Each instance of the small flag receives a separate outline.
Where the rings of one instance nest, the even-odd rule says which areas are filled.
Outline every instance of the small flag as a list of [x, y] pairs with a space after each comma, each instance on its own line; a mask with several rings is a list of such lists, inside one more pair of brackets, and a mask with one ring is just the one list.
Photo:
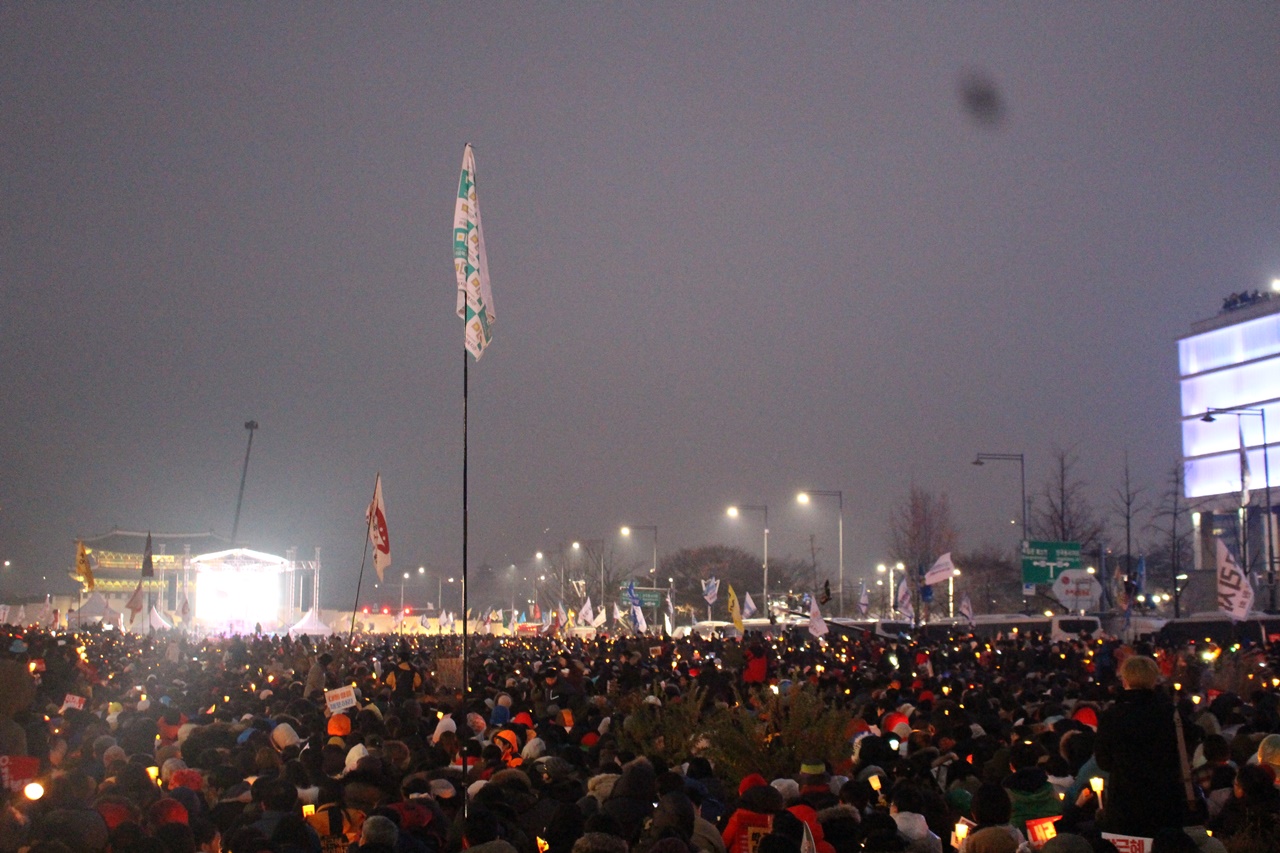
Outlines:
[[702, 581], [703, 596], [708, 605], [714, 605], [718, 598], [719, 581], [715, 576]]
[[535, 601], [533, 608], [532, 615], [533, 621], [539, 623], [543, 622], [543, 617], [541, 609], [538, 603]]
[[821, 614], [816, 600], [811, 600], [810, 609], [810, 620], [808, 628], [810, 634], [816, 638], [819, 638], [828, 633], [828, 627]]
[[665, 608], [666, 606], [666, 613], [669, 619], [673, 622], [675, 617], [675, 611], [670, 588], [669, 588], [666, 595]]
[[953, 577], [955, 568], [951, 557], [951, 553], [947, 552], [937, 559], [924, 575], [923, 583], [926, 585], [931, 585], [945, 581]]
[[909, 579], [904, 577], [897, 589], [897, 596], [896, 609], [914, 621], [914, 610], [912, 604], [912, 598]]
[[593, 628], [598, 628], [604, 624], [607, 620], [607, 606], [601, 608], [601, 610], [590, 623]]
[[613, 605], [613, 612], [612, 614], [614, 623], [623, 623], [623, 617], [620, 609], [616, 601]]
[[1146, 570], [1145, 563], [1145, 556], [1140, 556], [1134, 571], [1132, 579], [1134, 586], [1135, 594], [1143, 594], [1145, 591], [1145, 574]]
[[757, 613], [757, 608], [749, 592], [745, 594], [742, 607], [742, 618], [745, 619], [750, 618]]
[[585, 600], [579, 612], [579, 621], [583, 624], [590, 625], [594, 625], [595, 619], [595, 615], [589, 595]]
[[141, 578], [154, 578], [153, 554], [152, 537], [150, 532], [148, 532], [143, 555], [141, 569]]
[[974, 615], [972, 603], [968, 592], [962, 594], [957, 611], [961, 617], [965, 619], [968, 624], [974, 625]]
[[562, 602], [557, 602], [557, 609], [558, 625], [567, 626], [568, 620], [564, 606]]
[[88, 555], [91, 552], [85, 548], [83, 541], [77, 541], [76, 568], [76, 572], [79, 579], [84, 583], [85, 587], [89, 592], [95, 590], [95, 580]]
[[373, 549], [373, 561], [380, 582], [384, 582], [384, 572], [391, 564], [388, 532], [381, 486], [380, 472], [376, 475], [374, 495], [366, 514], [368, 533]]
[[819, 596], [818, 603], [821, 605], [825, 605], [830, 602], [832, 597], [829, 579], [824, 581], [823, 588]]
[[489, 280], [489, 274], [477, 193], [476, 168], [472, 146], [466, 144], [457, 195], [453, 228], [454, 261], [457, 284], [457, 316], [464, 319], [464, 336], [466, 350], [478, 361], [492, 339], [493, 327], [496, 318]]
[[869, 605], [870, 601], [869, 596], [869, 590], [864, 583], [857, 606], [858, 608], [859, 615], [865, 616], [869, 611]]
[[639, 604], [633, 604], [631, 608], [631, 616], [633, 625], [637, 633], [643, 634], [648, 630], [646, 621], [641, 608]]
[[728, 587], [728, 608], [731, 619], [740, 636], [744, 633], [744, 627], [742, 611], [734, 589], [731, 584]]
[[627, 597], [629, 602], [632, 607], [640, 607], [642, 602], [637, 592], [634, 580], [628, 583], [626, 590]]
[[145, 607], [142, 581], [140, 580], [135, 590], [126, 603], [125, 608], [130, 612], [130, 622], [135, 621], [138, 615]]
[[520, 623], [528, 623], [527, 613], [526, 611], [521, 611], [517, 621]]
[[1237, 564], [1234, 557], [1222, 540], [1218, 537], [1216, 544], [1217, 587], [1218, 609], [1228, 614], [1232, 620], [1238, 621], [1246, 618], [1253, 605], [1254, 591], [1250, 580]]
[[1242, 417], [1236, 417], [1239, 430], [1239, 445], [1241, 480], [1241, 496], [1240, 503], [1241, 507], [1248, 507], [1250, 499], [1250, 489], [1252, 476], [1248, 458], [1247, 444], [1244, 435]]

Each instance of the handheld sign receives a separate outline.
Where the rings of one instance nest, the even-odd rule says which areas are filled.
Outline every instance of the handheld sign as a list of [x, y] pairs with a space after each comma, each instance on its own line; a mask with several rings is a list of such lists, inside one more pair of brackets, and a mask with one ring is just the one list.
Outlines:
[[337, 713], [348, 708], [353, 707], [357, 704], [354, 687], [345, 686], [336, 689], [325, 691], [326, 706], [331, 713]]
[[83, 711], [87, 698], [68, 693], [65, 696], [61, 710], [64, 711], [69, 708]]

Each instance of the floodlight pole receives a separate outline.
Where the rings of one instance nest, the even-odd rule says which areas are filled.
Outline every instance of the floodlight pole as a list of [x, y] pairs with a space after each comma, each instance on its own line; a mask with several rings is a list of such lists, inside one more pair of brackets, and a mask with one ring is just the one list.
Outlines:
[[242, 473], [231, 535], [231, 546], [235, 547], [237, 540], [238, 526], [245, 487], [254, 431], [260, 427], [256, 421], [250, 420], [243, 425], [249, 433], [248, 441], [243, 465]]

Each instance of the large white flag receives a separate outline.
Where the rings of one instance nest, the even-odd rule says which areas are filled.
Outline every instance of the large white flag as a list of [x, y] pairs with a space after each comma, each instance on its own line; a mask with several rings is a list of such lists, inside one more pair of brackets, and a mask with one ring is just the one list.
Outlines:
[[589, 596], [587, 596], [579, 611], [578, 620], [580, 624], [589, 625], [593, 625], [595, 620], [594, 610]]
[[1250, 580], [1237, 564], [1234, 557], [1222, 540], [1216, 538], [1218, 609], [1226, 613], [1235, 621], [1246, 619], [1253, 605], [1254, 591]]
[[947, 552], [938, 558], [926, 573], [924, 577], [924, 584], [931, 585], [945, 581], [952, 577], [955, 568], [951, 558], [951, 553]]
[[389, 542], [381, 484], [380, 473], [376, 476], [374, 496], [366, 514], [370, 541], [373, 546], [373, 561], [380, 582], [384, 581], [384, 570], [391, 565], [391, 557], [389, 549]]
[[636, 633], [642, 634], [647, 632], [648, 628], [642, 609], [639, 605], [632, 605], [631, 612], [632, 623]]
[[816, 597], [810, 596], [810, 620], [808, 628], [810, 634], [815, 637], [821, 637], [827, 633], [829, 629], [820, 612]]
[[492, 338], [493, 326], [496, 318], [490, 286], [478, 198], [474, 153], [471, 144], [464, 146], [464, 155], [457, 195], [453, 230], [455, 269], [458, 290], [456, 314], [464, 320], [465, 347], [478, 362]]
[[967, 624], [974, 625], [974, 613], [972, 603], [968, 592], [962, 594], [959, 604], [957, 608], [957, 613], [969, 623]]
[[716, 601], [718, 597], [719, 582], [717, 578], [713, 577], [702, 581], [703, 596], [708, 605], [713, 605]]
[[758, 611], [749, 591], [745, 595], [742, 606], [742, 618], [745, 619], [753, 617]]

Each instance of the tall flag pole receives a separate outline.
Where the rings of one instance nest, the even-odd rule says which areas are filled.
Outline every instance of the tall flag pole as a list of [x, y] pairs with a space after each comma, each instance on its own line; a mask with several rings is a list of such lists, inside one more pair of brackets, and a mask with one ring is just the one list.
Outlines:
[[457, 293], [456, 313], [464, 322], [463, 427], [462, 566], [462, 607], [464, 614], [462, 633], [463, 657], [462, 690], [465, 703], [469, 686], [469, 649], [467, 635], [468, 585], [468, 423], [467, 416], [469, 353], [478, 361], [491, 341], [494, 322], [496, 318], [490, 286], [478, 196], [475, 158], [472, 146], [468, 143], [464, 147], [463, 159], [455, 205], [453, 228], [453, 247]]
[[[149, 531], [146, 539], [142, 561], [140, 577], [140, 586], [141, 584], [141, 579], [152, 579], [155, 577], [153, 556], [153, 546], [151, 533]], [[146, 599], [148, 610], [153, 606], [153, 595], [149, 588], [146, 593]], [[154, 633], [154, 626], [149, 626], [149, 633]]]
[[[386, 548], [386, 562], [379, 569], [379, 576], [381, 580], [383, 570], [390, 564], [389, 543], [386, 530], [385, 517], [385, 508], [382, 503], [381, 492], [380, 471], [375, 476], [374, 494], [366, 511], [366, 524], [367, 528], [359, 573], [348, 639], [349, 643], [353, 641], [357, 615], [359, 608], [359, 596], [370, 543], [375, 545], [375, 566], [378, 560], [377, 551], [379, 539]], [[380, 516], [382, 520], [380, 533], [375, 534], [374, 528], [376, 516]]]

